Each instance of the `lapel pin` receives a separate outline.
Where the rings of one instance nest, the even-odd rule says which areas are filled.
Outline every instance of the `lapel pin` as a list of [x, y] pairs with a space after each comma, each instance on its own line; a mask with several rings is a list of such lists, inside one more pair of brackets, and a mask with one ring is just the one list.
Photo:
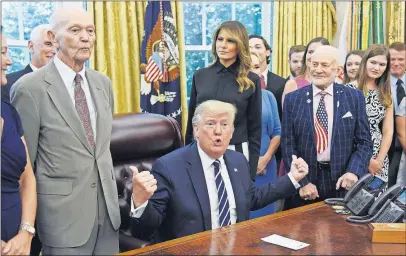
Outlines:
[[309, 99], [308, 98], [307, 103], [311, 103], [311, 100]]
[[309, 96], [309, 92], [307, 92], [306, 95]]
[[239, 171], [235, 168], [234, 167], [234, 172], [238, 172]]

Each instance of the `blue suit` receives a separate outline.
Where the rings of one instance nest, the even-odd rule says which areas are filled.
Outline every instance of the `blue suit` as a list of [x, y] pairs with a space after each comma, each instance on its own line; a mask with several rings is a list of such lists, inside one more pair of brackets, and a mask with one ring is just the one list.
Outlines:
[[[157, 159], [152, 169], [152, 173], [157, 181], [157, 190], [150, 199], [141, 217], [131, 219], [132, 236], [145, 240], [151, 240], [155, 234], [153, 242], [160, 242], [185, 236], [212, 229], [211, 211], [207, 187], [203, 169], [196, 142]], [[250, 211], [259, 209], [277, 200], [294, 194], [296, 190], [294, 186], [287, 175], [277, 181], [258, 188], [251, 182], [249, 165], [243, 154], [228, 149], [224, 155], [224, 159], [233, 189], [236, 204], [237, 222], [248, 220]]]
[[[368, 119], [366, 114], [365, 99], [361, 91], [352, 89], [338, 84], [334, 84], [334, 113], [333, 130], [331, 140], [330, 170], [331, 174], [330, 181], [336, 183], [339, 178], [346, 172], [351, 172], [360, 177], [367, 173], [367, 169], [372, 155], [372, 145]], [[316, 185], [318, 176], [317, 171], [317, 156], [314, 127], [313, 102], [313, 94], [312, 85], [309, 85], [286, 95], [284, 103], [283, 114], [282, 134], [281, 138], [282, 154], [286, 169], [290, 168], [293, 154], [303, 158], [309, 166], [309, 174], [299, 183], [303, 186], [310, 182]], [[353, 117], [343, 118], [349, 111]]]

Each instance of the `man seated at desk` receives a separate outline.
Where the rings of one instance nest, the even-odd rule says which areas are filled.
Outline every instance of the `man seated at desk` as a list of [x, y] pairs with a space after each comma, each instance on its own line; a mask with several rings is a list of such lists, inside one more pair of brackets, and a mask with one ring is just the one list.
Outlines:
[[234, 130], [234, 119], [237, 109], [231, 104], [213, 100], [209, 100], [200, 104], [196, 109], [192, 122], [195, 136], [197, 142], [170, 153], [156, 160], [151, 173], [147, 171], [140, 172], [134, 167], [130, 167], [133, 171], [133, 190], [131, 216], [132, 233], [134, 237], [155, 242], [161, 242], [213, 229], [248, 220], [250, 211], [260, 209], [277, 200], [293, 195], [300, 186], [298, 182], [308, 174], [308, 164], [302, 159], [294, 156], [290, 172], [286, 175], [273, 182], [257, 188], [251, 181], [249, 174], [249, 165], [243, 154], [227, 149]]

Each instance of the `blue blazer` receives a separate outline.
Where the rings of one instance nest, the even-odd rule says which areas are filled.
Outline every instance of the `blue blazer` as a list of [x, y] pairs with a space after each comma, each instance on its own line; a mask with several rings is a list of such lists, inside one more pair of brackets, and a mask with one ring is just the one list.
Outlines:
[[[151, 240], [155, 234], [153, 242], [160, 242], [185, 236], [212, 229], [211, 211], [207, 187], [201, 161], [196, 142], [186, 146], [157, 159], [152, 169], [152, 173], [157, 181], [157, 190], [150, 199], [143, 214], [139, 219], [131, 218], [131, 228], [133, 236], [145, 240]], [[228, 149], [223, 156], [230, 178], [236, 202], [237, 222], [248, 220], [250, 210], [257, 210], [279, 199], [292, 195], [297, 191], [287, 175], [272, 183], [267, 184], [259, 188], [254, 185], [250, 178], [250, 167], [243, 154]]]
[[[334, 83], [334, 115], [333, 128], [331, 142], [331, 156], [330, 160], [332, 181], [337, 181], [345, 172], [351, 172], [360, 177], [367, 173], [367, 168], [372, 155], [373, 146], [371, 140], [369, 124], [366, 112], [365, 98], [360, 90], [357, 90], [341, 85]], [[316, 185], [317, 173], [317, 153], [316, 148], [313, 109], [313, 94], [312, 85], [309, 85], [286, 95], [284, 103], [282, 133], [281, 138], [282, 150], [282, 154], [286, 169], [290, 169], [293, 154], [304, 159], [309, 164], [309, 174], [299, 183], [303, 186], [310, 182]], [[352, 113], [352, 117], [342, 118], [348, 112]]]

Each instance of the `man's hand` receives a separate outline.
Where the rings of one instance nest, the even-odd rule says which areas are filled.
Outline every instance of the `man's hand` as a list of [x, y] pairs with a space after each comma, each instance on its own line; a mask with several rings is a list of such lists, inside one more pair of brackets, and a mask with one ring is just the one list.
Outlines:
[[318, 191], [316, 186], [314, 184], [310, 183], [309, 183], [303, 187], [299, 189], [299, 194], [302, 199], [307, 200], [313, 200], [319, 197]]
[[290, 172], [295, 180], [298, 182], [304, 178], [308, 173], [308, 166], [306, 162], [301, 158], [298, 158], [294, 155], [292, 155], [292, 162]]
[[255, 174], [260, 175], [266, 175], [266, 167], [269, 162], [269, 159], [268, 158], [264, 156], [260, 156], [258, 162], [257, 173]]
[[383, 163], [373, 158], [371, 158], [369, 165], [369, 170], [370, 174], [375, 175], [377, 175], [381, 173], [383, 169], [382, 170], [383, 164]]
[[339, 190], [340, 188], [341, 187], [348, 190], [358, 181], [358, 179], [357, 175], [353, 174], [354, 173], [347, 172], [339, 178], [336, 184], [336, 190]]
[[157, 182], [153, 175], [148, 171], [144, 171], [140, 173], [139, 173], [137, 168], [133, 166], [130, 166], [130, 168], [133, 172], [133, 199], [135, 202], [135, 207], [137, 208], [143, 204], [148, 200], [149, 200], [156, 190], [157, 188]]
[[26, 231], [20, 231], [17, 235], [10, 240], [3, 246], [4, 241], [2, 241], [2, 255], [30, 255], [30, 251], [31, 243], [33, 236], [29, 233]]

